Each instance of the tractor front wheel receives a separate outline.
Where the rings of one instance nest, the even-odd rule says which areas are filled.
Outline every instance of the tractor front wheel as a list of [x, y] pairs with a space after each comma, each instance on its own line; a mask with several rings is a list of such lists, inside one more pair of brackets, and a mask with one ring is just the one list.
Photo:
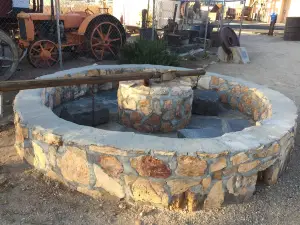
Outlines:
[[55, 43], [49, 40], [40, 40], [32, 43], [28, 51], [28, 60], [31, 65], [37, 68], [45, 68], [53, 66], [59, 61], [59, 58], [58, 49]]
[[101, 61], [108, 58], [110, 56], [112, 56], [115, 60], [123, 43], [122, 42], [122, 34], [119, 29], [114, 23], [106, 21], [107, 22], [102, 22], [98, 24], [95, 24], [91, 29], [88, 36], [90, 50], [93, 55], [97, 60]]

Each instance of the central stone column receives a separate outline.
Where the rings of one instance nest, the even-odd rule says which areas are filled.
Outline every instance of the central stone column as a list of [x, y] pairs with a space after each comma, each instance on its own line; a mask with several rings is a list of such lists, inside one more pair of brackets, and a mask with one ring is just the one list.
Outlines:
[[145, 132], [149, 133], [156, 132], [171, 132], [185, 127], [190, 122], [193, 97], [193, 92], [191, 87], [183, 80], [179, 78], [174, 79], [174, 80], [158, 83], [151, 81], [149, 87], [144, 86], [142, 80], [136, 81], [123, 81], [119, 83], [118, 96], [119, 118], [121, 124], [135, 129], [141, 132]]

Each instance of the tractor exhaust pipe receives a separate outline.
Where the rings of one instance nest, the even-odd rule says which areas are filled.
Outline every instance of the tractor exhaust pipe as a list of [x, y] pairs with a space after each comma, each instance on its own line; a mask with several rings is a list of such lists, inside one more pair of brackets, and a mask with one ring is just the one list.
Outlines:
[[33, 0], [33, 12], [36, 12], [36, 0]]
[[42, 13], [43, 13], [44, 5], [44, 0], [40, 0], [40, 8], [39, 12]]
[[51, 19], [54, 20], [55, 19], [54, 16], [54, 2], [55, 1], [51, 0]]
[[39, 0], [37, 0], [36, 4], [37, 2], [37, 12], [40, 12], [40, 4]]

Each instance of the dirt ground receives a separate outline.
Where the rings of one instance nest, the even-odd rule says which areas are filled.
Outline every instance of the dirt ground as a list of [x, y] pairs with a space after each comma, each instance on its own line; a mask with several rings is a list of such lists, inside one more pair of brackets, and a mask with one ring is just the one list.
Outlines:
[[[103, 196], [103, 198], [96, 200], [66, 188], [58, 183], [50, 181], [21, 162], [13, 147], [14, 139], [14, 130], [12, 126], [0, 132], [0, 224], [42, 224], [79, 224], [140, 224], [165, 225], [169, 224], [174, 225], [206, 224], [215, 225], [221, 224], [236, 225], [261, 224], [279, 224], [296, 225], [300, 224], [300, 178], [299, 174], [300, 166], [298, 162], [300, 158], [299, 149], [300, 139], [296, 137], [296, 148], [291, 162], [286, 172], [275, 186], [270, 187], [264, 186], [258, 186], [255, 195], [248, 204], [230, 205], [218, 210], [202, 211], [194, 213], [176, 212], [145, 206], [134, 206], [110, 197]], [[300, 103], [300, 42], [285, 42], [279, 37], [271, 37], [260, 35], [242, 35], [241, 44], [247, 48], [251, 61], [249, 65], [225, 64], [217, 63], [209, 65], [208, 71], [221, 73], [227, 75], [238, 77], [264, 85], [283, 93], [295, 101], [298, 107]], [[200, 61], [185, 65], [195, 68], [204, 63]], [[18, 76], [22, 79], [22, 72]]]

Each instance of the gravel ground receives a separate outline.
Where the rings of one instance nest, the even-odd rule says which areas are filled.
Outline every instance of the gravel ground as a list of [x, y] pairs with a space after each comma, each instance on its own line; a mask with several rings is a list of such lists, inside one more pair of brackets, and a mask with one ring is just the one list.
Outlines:
[[[291, 162], [286, 172], [274, 187], [258, 186], [256, 193], [250, 202], [245, 204], [227, 206], [218, 210], [202, 211], [194, 213], [176, 212], [145, 206], [139, 206], [129, 205], [112, 197], [104, 196], [100, 199], [95, 200], [74, 191], [70, 190], [55, 182], [49, 180], [26, 166], [18, 157], [13, 147], [14, 137], [14, 130], [11, 126], [0, 133], [0, 224], [86, 224], [154, 224], [158, 225], [175, 224], [185, 225], [196, 224], [208, 224], [212, 225], [223, 224], [233, 225], [260, 224], [296, 224], [300, 224], [300, 179], [299, 175], [300, 165], [298, 161], [299, 157], [299, 138], [296, 139], [296, 148]], [[219, 63], [210, 65], [208, 71], [216, 72], [238, 77], [268, 86], [283, 93], [295, 101], [298, 106], [300, 105], [300, 71], [299, 67], [300, 59], [300, 42], [285, 42], [279, 37], [273, 37], [250, 35], [244, 35], [241, 40], [242, 45], [247, 48], [251, 61], [249, 65], [223, 64]], [[189, 67], [199, 67], [196, 62]]]

